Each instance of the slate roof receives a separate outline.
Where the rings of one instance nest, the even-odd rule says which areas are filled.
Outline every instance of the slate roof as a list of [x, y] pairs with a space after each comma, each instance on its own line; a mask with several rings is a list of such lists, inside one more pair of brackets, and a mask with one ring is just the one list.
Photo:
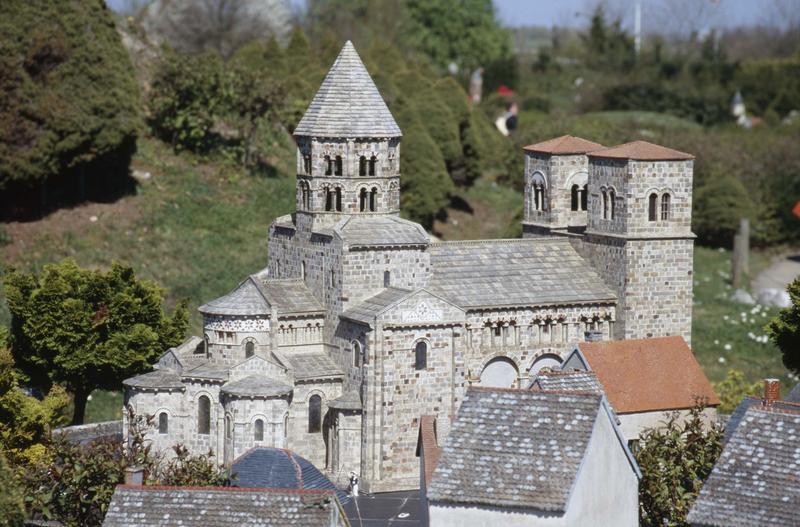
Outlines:
[[371, 216], [367, 217], [351, 216], [340, 221], [334, 228], [334, 232], [350, 247], [378, 246], [419, 245], [426, 245], [430, 242], [430, 238], [421, 225], [395, 216]]
[[339, 367], [325, 352], [299, 352], [297, 353], [286, 353], [282, 356], [287, 359], [292, 365], [294, 372], [294, 377], [299, 380], [329, 378], [340, 378], [344, 376], [344, 372]]
[[592, 393], [602, 395], [604, 391], [594, 372], [590, 371], [541, 371], [537, 375], [533, 382], [532, 389], [547, 392], [571, 392]]
[[185, 389], [185, 385], [182, 383], [179, 375], [170, 369], [158, 369], [151, 372], [143, 374], [124, 380], [123, 385], [135, 388], [144, 389]]
[[198, 309], [202, 314], [252, 316], [270, 314], [272, 305], [276, 307], [279, 315], [306, 313], [323, 312], [323, 308], [302, 279], [269, 279], [262, 275], [251, 275], [229, 293], [219, 298], [202, 305]]
[[401, 132], [368, 72], [351, 42], [347, 41], [330, 69], [308, 108], [294, 131], [295, 135], [323, 137], [401, 137]]
[[543, 305], [565, 303], [614, 302], [616, 298], [615, 294], [564, 238], [538, 238], [538, 239], [443, 242], [431, 244], [429, 248], [433, 273], [428, 289], [437, 294], [464, 308]]
[[199, 378], [215, 380], [227, 380], [229, 373], [229, 368], [223, 365], [215, 364], [210, 362], [206, 362], [189, 370], [184, 369], [181, 375], [182, 378]]
[[745, 413], [723, 450], [721, 455], [687, 517], [691, 525], [729, 527], [787, 527], [800, 525], [800, 413], [752, 406]]
[[[748, 396], [744, 398], [731, 414], [726, 423], [723, 440], [723, 444], [726, 444], [737, 428], [748, 409], [754, 406], [759, 406], [763, 403], [761, 398]], [[780, 401], [781, 400], [772, 402], [774, 408], [778, 410], [800, 412], [800, 403], [794, 403], [786, 400]]]
[[340, 316], [344, 318], [369, 324], [373, 321], [378, 313], [395, 303], [402, 300], [410, 295], [412, 291], [404, 289], [389, 287], [375, 295], [359, 302], [355, 304], [347, 310], [343, 312]]
[[800, 383], [797, 383], [787, 395], [784, 399], [784, 401], [795, 403], [800, 403]]
[[361, 398], [358, 392], [354, 390], [351, 390], [336, 398], [328, 402], [328, 407], [332, 408], [348, 410], [362, 410], [362, 403]]
[[330, 527], [331, 507], [338, 506], [330, 501], [336, 496], [330, 491], [302, 491], [282, 489], [251, 489], [139, 486], [127, 486], [121, 485], [116, 488], [103, 523], [103, 527], [131, 527], [135, 526], [160, 527], [268, 527], [277, 526]]
[[233, 381], [228, 382], [221, 387], [221, 392], [236, 396], [269, 397], [281, 396], [292, 392], [292, 387], [282, 382], [260, 375], [252, 375]]
[[697, 397], [706, 397], [708, 406], [717, 406], [720, 401], [693, 354], [683, 338], [678, 336], [616, 341], [584, 342], [577, 344], [581, 354], [600, 382], [610, 403], [618, 414], [686, 409], [694, 407]]
[[347, 494], [338, 490], [333, 483], [308, 460], [288, 450], [264, 447], [257, 447], [249, 450], [233, 461], [231, 469], [235, 476], [233, 485], [243, 488], [262, 488], [312, 490], [326, 490], [335, 492], [341, 503], [346, 503], [351, 500]]
[[428, 497], [431, 501], [529, 509], [552, 512], [564, 512], [601, 408], [601, 396], [593, 394], [560, 394], [521, 390], [469, 388], [445, 443], [428, 490]]
[[564, 135], [559, 137], [526, 146], [523, 150], [540, 153], [555, 155], [585, 154], [588, 152], [604, 148], [605, 147], [601, 144], [586, 140], [582, 138], [569, 135]]
[[591, 157], [653, 161], [680, 160], [689, 160], [694, 159], [693, 155], [644, 141], [639, 140], [611, 147], [593, 151], [587, 154]]

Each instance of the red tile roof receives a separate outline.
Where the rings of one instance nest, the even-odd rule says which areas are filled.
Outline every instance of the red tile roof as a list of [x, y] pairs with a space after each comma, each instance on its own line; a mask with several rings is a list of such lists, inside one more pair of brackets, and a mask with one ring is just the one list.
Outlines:
[[684, 339], [678, 335], [658, 338], [580, 343], [578, 347], [603, 386], [608, 400], [618, 414], [685, 409], [693, 407], [697, 397], [706, 398], [708, 406], [717, 406], [720, 401]]
[[[429, 485], [435, 469], [441, 455], [441, 448], [438, 446], [435, 427], [436, 417], [432, 415], [423, 415], [420, 419], [420, 447], [424, 454], [424, 460], [425, 464], [424, 469], [426, 485]], [[421, 451], [417, 454], [423, 455]]]
[[588, 154], [592, 157], [623, 159], [650, 161], [673, 160], [689, 160], [694, 159], [693, 155], [644, 141], [634, 141], [632, 142], [593, 151]]
[[570, 135], [564, 135], [559, 137], [524, 147], [524, 150], [533, 152], [558, 155], [577, 154], [585, 154], [591, 151], [604, 148], [603, 145]]

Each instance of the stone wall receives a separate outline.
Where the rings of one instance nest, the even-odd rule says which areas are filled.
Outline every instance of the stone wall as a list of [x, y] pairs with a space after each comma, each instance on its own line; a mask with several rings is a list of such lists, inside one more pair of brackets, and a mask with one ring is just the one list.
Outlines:
[[[588, 158], [585, 154], [573, 155], [550, 155], [533, 152], [526, 152], [525, 162], [524, 211], [524, 222], [536, 225], [546, 225], [545, 233], [550, 229], [565, 230], [569, 227], [582, 227], [587, 225], [587, 212], [579, 209], [572, 211], [572, 197], [571, 188], [573, 184], [578, 184], [582, 188], [588, 181]], [[547, 185], [545, 200], [546, 205], [544, 211], [535, 211], [533, 184], [533, 175], [539, 171], [545, 178]]]

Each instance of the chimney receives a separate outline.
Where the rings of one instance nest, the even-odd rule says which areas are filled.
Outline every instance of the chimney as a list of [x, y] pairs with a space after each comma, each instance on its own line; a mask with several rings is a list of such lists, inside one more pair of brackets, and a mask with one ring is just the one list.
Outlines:
[[764, 379], [764, 391], [763, 402], [764, 406], [768, 407], [772, 406], [774, 402], [780, 400], [780, 383], [779, 379], [772, 378]]
[[598, 330], [591, 330], [585, 332], [585, 342], [595, 342], [602, 341], [603, 337], [603, 332]]
[[144, 484], [144, 467], [140, 465], [134, 465], [125, 468], [124, 483], [126, 485], [131, 485], [140, 486]]

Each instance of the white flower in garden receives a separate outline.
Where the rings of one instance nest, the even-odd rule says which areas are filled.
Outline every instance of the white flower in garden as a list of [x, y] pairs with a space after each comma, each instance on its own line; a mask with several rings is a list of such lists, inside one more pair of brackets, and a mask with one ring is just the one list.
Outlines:
[[730, 351], [732, 349], [732, 345], [730, 343], [726, 343], [724, 346], [724, 348], [726, 351]]
[[717, 339], [715, 339], [714, 342], [715, 345], [719, 345], [719, 340]]
[[724, 364], [726, 363], [726, 359], [724, 357], [720, 357], [719, 356], [718, 361], [720, 364]]

